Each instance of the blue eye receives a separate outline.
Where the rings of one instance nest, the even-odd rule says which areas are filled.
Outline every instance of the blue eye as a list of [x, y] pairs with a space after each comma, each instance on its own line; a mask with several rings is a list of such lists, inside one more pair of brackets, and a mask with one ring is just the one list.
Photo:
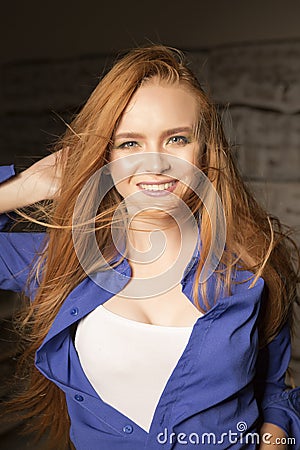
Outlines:
[[129, 141], [125, 142], [119, 145], [118, 148], [133, 148], [137, 146], [138, 145], [136, 141]]
[[185, 145], [189, 143], [189, 139], [187, 137], [183, 136], [172, 136], [168, 141], [168, 143], [174, 144]]

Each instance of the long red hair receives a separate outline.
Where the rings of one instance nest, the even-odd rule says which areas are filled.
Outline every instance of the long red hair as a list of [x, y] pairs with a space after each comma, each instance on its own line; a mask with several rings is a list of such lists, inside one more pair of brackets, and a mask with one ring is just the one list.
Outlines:
[[[64, 395], [56, 386], [41, 375], [35, 368], [33, 362], [34, 354], [44, 339], [66, 297], [86, 276], [76, 254], [72, 237], [72, 222], [74, 206], [85, 183], [94, 173], [109, 161], [109, 148], [115, 130], [128, 103], [143, 81], [155, 77], [167, 83], [181, 83], [195, 95], [199, 106], [199, 138], [202, 144], [197, 164], [214, 186], [223, 204], [227, 225], [226, 248], [221, 261], [226, 270], [217, 274], [230, 293], [233, 271], [237, 264], [253, 273], [253, 284], [258, 277], [264, 277], [268, 294], [264, 300], [259, 320], [260, 342], [263, 346], [272, 339], [286, 320], [290, 317], [292, 303], [296, 296], [297, 275], [292, 260], [291, 241], [278, 220], [270, 216], [259, 206], [241, 178], [232, 157], [230, 148], [225, 138], [216, 108], [186, 64], [182, 53], [178, 50], [159, 45], [134, 49], [118, 61], [100, 82], [80, 112], [68, 127], [64, 135], [57, 144], [55, 150], [68, 147], [68, 151], [62, 163], [64, 173], [60, 195], [42, 211], [46, 216], [48, 245], [38, 264], [40, 284], [34, 303], [28, 306], [21, 322], [27, 342], [21, 363], [26, 366], [27, 383], [24, 389], [13, 401], [13, 408], [24, 412], [24, 417], [31, 418], [31, 427], [39, 437], [50, 430], [52, 448], [61, 448], [69, 442], [69, 420]], [[114, 255], [110, 228], [114, 212], [122, 199], [113, 187], [104, 199], [95, 219], [98, 245], [109, 261]], [[201, 211], [201, 253], [193, 289], [195, 304], [200, 309], [198, 298], [200, 293], [206, 299], [206, 284], [199, 286], [199, 277], [210, 248], [214, 216], [210, 216], [201, 203], [191, 196], [188, 204], [193, 212]], [[93, 192], [89, 198], [93, 203]]]

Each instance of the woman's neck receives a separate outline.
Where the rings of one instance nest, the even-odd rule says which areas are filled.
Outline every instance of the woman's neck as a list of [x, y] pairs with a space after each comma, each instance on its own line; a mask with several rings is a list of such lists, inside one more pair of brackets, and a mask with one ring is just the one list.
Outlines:
[[177, 269], [183, 272], [187, 264], [191, 258], [197, 242], [198, 234], [198, 228], [195, 227], [195, 221], [189, 220], [179, 224], [172, 218], [166, 218], [166, 220], [148, 222], [136, 220], [131, 222], [128, 232], [128, 259], [132, 268], [133, 276], [142, 277], [150, 277], [161, 272], [163, 270], [170, 267], [176, 263]]

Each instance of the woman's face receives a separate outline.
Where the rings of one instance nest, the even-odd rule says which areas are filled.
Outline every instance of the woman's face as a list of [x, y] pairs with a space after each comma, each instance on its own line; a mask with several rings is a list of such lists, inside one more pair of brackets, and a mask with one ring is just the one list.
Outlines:
[[163, 84], [156, 81], [149, 81], [140, 87], [132, 98], [123, 115], [113, 138], [113, 144], [110, 156], [110, 161], [114, 162], [111, 169], [111, 174], [118, 191], [124, 199], [133, 194], [139, 193], [139, 198], [144, 199], [146, 203], [162, 200], [172, 193], [181, 197], [187, 188], [191, 169], [195, 164], [199, 145], [194, 133], [195, 128], [198, 118], [198, 109], [195, 96], [180, 84]]

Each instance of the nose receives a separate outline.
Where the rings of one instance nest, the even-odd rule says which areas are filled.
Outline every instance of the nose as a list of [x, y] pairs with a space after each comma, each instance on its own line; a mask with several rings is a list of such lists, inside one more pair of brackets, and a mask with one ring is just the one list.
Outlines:
[[171, 170], [171, 162], [169, 158], [169, 155], [160, 151], [154, 151], [156, 152], [150, 151], [152, 152], [147, 152], [143, 153], [142, 158], [143, 159], [142, 164], [142, 168], [145, 172], [160, 173], [165, 173]]

